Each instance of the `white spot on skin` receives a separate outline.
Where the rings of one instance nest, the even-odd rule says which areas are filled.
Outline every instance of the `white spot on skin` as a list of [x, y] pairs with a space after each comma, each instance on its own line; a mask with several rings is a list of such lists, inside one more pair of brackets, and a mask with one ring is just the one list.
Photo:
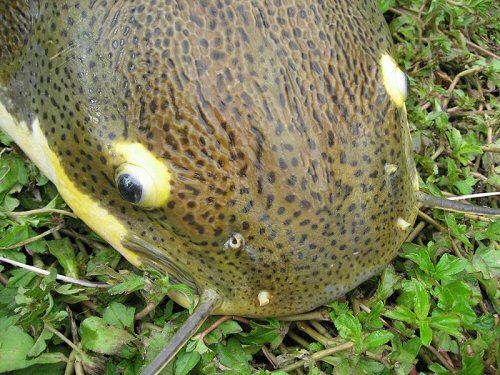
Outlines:
[[383, 84], [388, 94], [396, 105], [399, 107], [403, 106], [408, 94], [407, 78], [403, 71], [399, 67], [391, 56], [387, 54], [383, 54], [380, 60], [382, 75]]
[[398, 219], [396, 224], [398, 228], [404, 231], [410, 227], [412, 225], [403, 219], [398, 217]]
[[259, 306], [265, 306], [269, 304], [270, 300], [270, 294], [268, 291], [264, 290], [263, 290], [259, 292], [258, 297]]
[[225, 249], [229, 248], [234, 249], [238, 249], [244, 246], [245, 242], [244, 237], [239, 233], [233, 233], [229, 239], [228, 239], [224, 245]]
[[386, 163], [384, 167], [385, 172], [387, 175], [391, 175], [395, 173], [399, 167], [395, 164]]

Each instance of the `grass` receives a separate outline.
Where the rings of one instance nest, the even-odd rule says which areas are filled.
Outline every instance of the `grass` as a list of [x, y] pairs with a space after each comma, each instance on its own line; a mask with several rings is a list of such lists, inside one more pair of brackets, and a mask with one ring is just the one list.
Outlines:
[[[236, 317], [212, 317], [180, 353], [177, 361], [165, 371], [178, 375], [193, 373], [213, 374], [223, 372], [238, 374], [263, 373], [334, 374], [497, 374], [499, 366], [499, 328], [500, 222], [468, 215], [444, 213], [438, 210], [424, 210], [397, 259], [378, 276], [360, 286], [345, 297], [326, 306], [312, 320], [304, 322], [280, 322], [274, 319], [253, 321]], [[55, 189], [3, 134], [0, 167], [0, 256], [51, 271], [46, 277], [3, 263], [0, 267], [0, 371], [13, 371], [17, 374], [137, 374], [144, 362], [144, 346], [150, 347], [146, 359], [150, 361], [189, 314], [164, 296], [173, 288], [189, 293], [180, 286], [171, 285], [165, 276], [152, 272], [143, 275], [69, 213]], [[435, 194], [457, 195], [500, 190], [500, 141], [499, 86], [500, 4], [493, 0], [385, 1], [381, 3], [396, 43], [396, 55], [401, 66], [409, 73], [412, 90], [407, 104], [422, 189]], [[70, 277], [114, 284], [113, 288], [86, 287], [56, 280], [56, 273]], [[498, 200], [484, 197], [475, 203], [498, 207]]]

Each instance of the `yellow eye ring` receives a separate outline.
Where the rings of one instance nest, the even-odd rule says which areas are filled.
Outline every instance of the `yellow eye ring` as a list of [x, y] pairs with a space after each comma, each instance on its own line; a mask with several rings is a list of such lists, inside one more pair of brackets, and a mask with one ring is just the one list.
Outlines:
[[133, 204], [146, 209], [153, 209], [163, 206], [168, 200], [170, 196], [170, 188], [171, 174], [163, 160], [157, 158], [140, 143], [120, 142], [114, 145], [114, 150], [117, 154], [117, 156], [122, 158], [123, 162], [115, 171], [115, 182], [118, 190], [123, 199]]

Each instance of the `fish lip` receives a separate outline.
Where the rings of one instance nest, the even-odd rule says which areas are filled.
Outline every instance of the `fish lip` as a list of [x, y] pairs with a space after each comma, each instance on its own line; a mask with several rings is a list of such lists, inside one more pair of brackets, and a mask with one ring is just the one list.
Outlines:
[[168, 252], [164, 249], [155, 245], [155, 244], [145, 240], [138, 236], [133, 234], [127, 234], [121, 241], [122, 245], [127, 249], [137, 254], [141, 261], [143, 266], [150, 267], [161, 272], [166, 272], [174, 282], [184, 284], [193, 289], [200, 290], [199, 286], [188, 272], [172, 260]]

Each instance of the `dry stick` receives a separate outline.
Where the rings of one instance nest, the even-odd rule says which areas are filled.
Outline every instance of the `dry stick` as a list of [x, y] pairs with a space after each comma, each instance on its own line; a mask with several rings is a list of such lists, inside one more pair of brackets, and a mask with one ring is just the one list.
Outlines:
[[64, 335], [49, 324], [45, 322], [44, 323], [44, 328], [56, 335], [70, 347], [77, 352], [82, 355], [85, 355], [85, 352], [71, 341], [65, 336]]
[[323, 327], [320, 321], [312, 320], [309, 323], [321, 334], [326, 337], [330, 339], [334, 339], [333, 338], [330, 334], [325, 327]]
[[74, 350], [72, 350], [69, 356], [67, 364], [65, 370], [64, 375], [72, 375], [75, 369], [75, 361], [76, 351]]
[[95, 247], [97, 249], [102, 250], [106, 250], [106, 248], [107, 247], [95, 240], [90, 239], [72, 230], [70, 230], [62, 229], [61, 231], [62, 233], [79, 240], [91, 247]]
[[5, 286], [8, 284], [8, 280], [6, 276], [1, 273], [0, 274], [0, 283]]
[[78, 359], [76, 359], [75, 364], [75, 374], [78, 375], [85, 375], [85, 371], [84, 371], [82, 362]]
[[[102, 283], [96, 283], [85, 280], [78, 279], [57, 274], [56, 279], [60, 281], [66, 282], [93, 288], [109, 288], [113, 286], [108, 284]], [[50, 272], [46, 270], [36, 267], [24, 264], [4, 257], [0, 257], [0, 262], [2, 262], [34, 272], [38, 274], [46, 276], [50, 274]]]
[[438, 359], [448, 370], [454, 374], [455, 372], [456, 374], [456, 369], [450, 365], [437, 349], [436, 349], [431, 345], [430, 345], [427, 347]]
[[81, 303], [86, 307], [91, 310], [95, 311], [97, 310], [99, 306], [96, 304], [90, 301], [82, 301]]
[[433, 155], [431, 157], [432, 160], [436, 160], [445, 150], [445, 147], [442, 145], [440, 145]]
[[494, 110], [472, 110], [468, 111], [456, 110], [448, 110], [447, 112], [450, 117], [460, 117], [464, 116], [483, 115], [494, 115], [498, 112]]
[[451, 246], [454, 253], [460, 258], [464, 258], [464, 257], [461, 252], [456, 243], [453, 239], [451, 242]]
[[137, 320], [141, 320], [154, 310], [158, 305], [158, 303], [156, 302], [149, 302], [143, 309], [136, 314], [135, 315], [134, 319]]
[[475, 177], [482, 181], [483, 182], [487, 182], [488, 180], [488, 178], [480, 173], [478, 172], [471, 171], [470, 174]]
[[212, 324], [202, 332], [200, 333], [199, 338], [200, 340], [204, 340], [205, 337], [219, 326], [226, 321], [231, 320], [235, 320], [244, 323], [248, 325], [251, 323], [248, 319], [236, 316], [228, 315], [220, 318]]
[[278, 361], [275, 355], [264, 345], [263, 345], [261, 349], [264, 355], [268, 360], [275, 370], [277, 367]]
[[316, 361], [341, 351], [349, 350], [354, 346], [354, 342], [348, 342], [337, 346], [313, 353], [309, 358], [298, 361], [279, 370], [282, 371], [289, 372], [299, 368], [306, 364], [310, 361]]
[[465, 70], [457, 74], [450, 85], [447, 90], [448, 94], [448, 98], [444, 98], [442, 108], [446, 109], [451, 99], [451, 94], [453, 90], [454, 90], [460, 79], [461, 78], [467, 75], [469, 75], [480, 71], [483, 70], [483, 66], [475, 66], [475, 67]]
[[488, 50], [487, 50], [471, 41], [467, 39], [466, 38], [466, 43], [478, 51], [489, 56], [494, 58], [495, 59], [500, 59], [500, 56]]
[[50, 213], [59, 214], [69, 216], [73, 218], [77, 218], [77, 217], [74, 213], [67, 211], [58, 209], [46, 208], [39, 208], [41, 209], [37, 209], [26, 211], [19, 211], [9, 212], [5, 214], [10, 218], [14, 218], [33, 215]]
[[309, 325], [304, 322], [297, 322], [296, 324], [299, 330], [303, 331], [305, 333], [315, 340], [319, 342], [324, 346], [326, 347], [331, 346], [336, 344], [337, 343], [333, 340], [329, 339], [310, 327]]
[[482, 150], [485, 152], [500, 153], [500, 144], [492, 143], [493, 144], [488, 144], [481, 146]]
[[311, 320], [330, 321], [331, 319], [329, 315], [329, 313], [327, 309], [319, 309], [311, 312], [299, 314], [280, 317], [278, 317], [279, 320], [284, 321], [306, 321]]
[[0, 247], [0, 250], [8, 250], [13, 249], [24, 246], [31, 243], [43, 238], [61, 229], [64, 224], [59, 224], [59, 225], [44, 232], [38, 235], [28, 239], [9, 246], [4, 246]]
[[291, 331], [287, 333], [287, 336], [294, 341], [306, 349], [309, 349], [309, 343], [304, 339], [295, 333]]
[[405, 240], [405, 242], [411, 242], [419, 235], [421, 231], [425, 228], [426, 224], [424, 221], [420, 221], [414, 229], [408, 236]]
[[419, 217], [424, 220], [428, 223], [436, 227], [438, 230], [443, 232], [447, 232], [447, 229], [436, 221], [433, 218], [421, 211], [419, 211], [418, 214]]

